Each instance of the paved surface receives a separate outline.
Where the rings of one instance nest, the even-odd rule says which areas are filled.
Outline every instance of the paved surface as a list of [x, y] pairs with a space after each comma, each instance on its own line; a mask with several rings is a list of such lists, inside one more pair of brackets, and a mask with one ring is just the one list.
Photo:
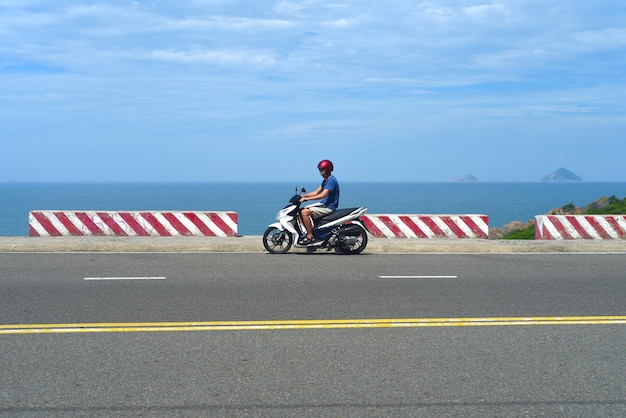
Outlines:
[[[626, 417], [625, 360], [626, 324], [600, 324], [598, 316], [625, 315], [626, 257], [621, 254], [446, 254], [337, 256], [333, 254], [273, 256], [261, 253], [2, 253], [0, 257], [0, 417], [278, 417]], [[86, 277], [163, 276], [163, 280], [84, 281]], [[382, 279], [381, 275], [458, 275], [457, 279]], [[584, 325], [563, 322], [582, 315], [594, 317]], [[203, 323], [224, 323], [229, 329], [202, 330]], [[373, 325], [398, 321], [393, 327], [346, 328], [342, 326]], [[506, 318], [524, 318], [517, 326]], [[445, 318], [459, 318], [455, 327]], [[543, 323], [548, 315], [558, 323]], [[426, 326], [407, 327], [408, 321]]]
[[[248, 236], [229, 238], [209, 237], [69, 237], [0, 237], [0, 252], [243, 252], [266, 252], [262, 244], [262, 236]], [[365, 253], [490, 253], [575, 252], [611, 252], [626, 253], [626, 240], [586, 240], [548, 241], [461, 239], [400, 239], [370, 238]], [[292, 247], [291, 252], [306, 252], [304, 249]]]

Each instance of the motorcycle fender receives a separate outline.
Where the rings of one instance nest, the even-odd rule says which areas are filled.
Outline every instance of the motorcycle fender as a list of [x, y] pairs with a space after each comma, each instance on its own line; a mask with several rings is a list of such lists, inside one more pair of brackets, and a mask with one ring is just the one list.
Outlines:
[[276, 228], [281, 231], [285, 231], [286, 230], [293, 234], [297, 235], [298, 234], [294, 227], [290, 223], [286, 222], [285, 223], [281, 222], [276, 222], [269, 225], [268, 224], [268, 228]]
[[361, 231], [359, 227], [363, 228], [366, 232], [370, 232], [359, 222], [353, 222], [350, 224], [348, 224], [343, 227], [340, 233], [340, 235], [349, 236], [357, 233]]
[[359, 226], [363, 227], [363, 229], [368, 233], [366, 234], [372, 235], [372, 233], [369, 229], [365, 223], [363, 223], [359, 218], [358, 220], [353, 222], [354, 224], [358, 224]]
[[356, 220], [351, 222], [351, 224], [353, 224], [361, 226], [367, 233], [371, 234], [371, 233], [366, 225], [359, 219]]
[[286, 229], [284, 227], [280, 222], [276, 222], [269, 225], [268, 224], [268, 228], [276, 228], [282, 231]]

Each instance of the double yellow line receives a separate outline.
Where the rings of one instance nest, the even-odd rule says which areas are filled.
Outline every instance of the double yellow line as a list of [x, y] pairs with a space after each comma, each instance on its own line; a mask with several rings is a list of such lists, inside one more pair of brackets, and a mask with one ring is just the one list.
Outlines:
[[28, 324], [0, 325], [0, 335], [7, 334], [39, 334], [147, 332], [232, 331], [286, 330], [333, 329], [397, 328], [436, 327], [503, 326], [558, 325], [621, 325], [626, 324], [626, 316], [580, 316], [578, 317], [512, 317], [490, 318], [419, 318], [397, 319], [351, 319], [317, 320], [228, 321], [218, 322], [159, 322], [137, 323], [86, 323], [64, 324]]

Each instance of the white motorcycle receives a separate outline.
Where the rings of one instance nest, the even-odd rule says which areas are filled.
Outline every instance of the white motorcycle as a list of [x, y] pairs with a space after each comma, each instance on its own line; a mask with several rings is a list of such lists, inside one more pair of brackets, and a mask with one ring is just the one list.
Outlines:
[[289, 251], [292, 245], [296, 247], [307, 248], [307, 252], [313, 252], [321, 248], [329, 251], [334, 249], [340, 253], [349, 255], [361, 253], [366, 247], [368, 242], [367, 229], [359, 217], [366, 213], [367, 209], [363, 207], [342, 209], [338, 209], [326, 216], [314, 219], [313, 233], [315, 238], [313, 242], [304, 246], [298, 244], [299, 238], [307, 232], [302, 221], [300, 194], [307, 192], [303, 188], [299, 194], [296, 187], [296, 194], [289, 200], [289, 204], [279, 211], [276, 218], [278, 222], [270, 224], [263, 235], [263, 245], [268, 252], [274, 254], [283, 254]]

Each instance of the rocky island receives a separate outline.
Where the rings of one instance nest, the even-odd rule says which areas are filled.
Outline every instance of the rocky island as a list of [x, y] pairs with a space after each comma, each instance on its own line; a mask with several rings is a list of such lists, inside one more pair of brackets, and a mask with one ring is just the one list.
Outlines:
[[544, 182], [575, 182], [582, 181], [582, 178], [571, 171], [564, 168], [560, 168], [544, 177], [541, 181]]
[[469, 174], [463, 178], [458, 179], [451, 177], [448, 180], [448, 181], [453, 182], [476, 182], [480, 181], [478, 178], [470, 174]]

